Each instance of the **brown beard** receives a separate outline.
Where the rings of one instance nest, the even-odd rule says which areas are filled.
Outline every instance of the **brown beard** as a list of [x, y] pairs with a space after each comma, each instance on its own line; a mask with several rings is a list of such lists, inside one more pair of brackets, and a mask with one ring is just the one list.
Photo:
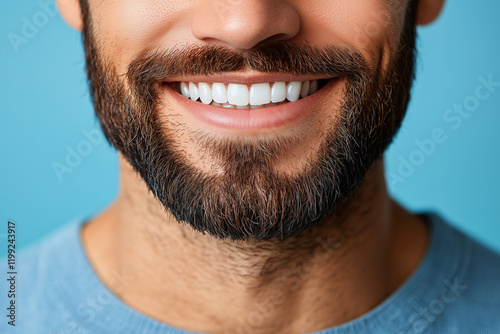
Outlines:
[[[381, 156], [399, 128], [409, 101], [414, 70], [415, 46], [415, 18], [418, 1], [412, 1], [409, 5], [399, 46], [386, 71], [370, 68], [357, 50], [330, 47], [319, 50], [307, 45], [285, 42], [272, 43], [241, 53], [221, 47], [205, 46], [182, 49], [145, 52], [132, 61], [124, 78], [126, 85], [120, 80], [110, 59], [104, 59], [96, 45], [87, 1], [81, 0], [82, 14], [84, 21], [83, 34], [88, 74], [94, 106], [103, 130], [110, 144], [117, 148], [144, 180], [155, 197], [181, 223], [187, 223], [195, 229], [222, 239], [243, 240], [250, 238], [262, 240], [295, 236], [334, 213], [362, 182], [366, 173]], [[236, 138], [218, 139], [211, 135], [198, 136], [199, 146], [220, 163], [223, 174], [211, 175], [186, 162], [186, 158], [176, 144], [176, 128], [168, 122], [162, 122], [159, 111], [159, 82], [173, 75], [210, 74], [250, 68], [258, 71], [300, 74], [325, 74], [345, 79], [340, 115], [330, 127], [313, 162], [307, 165], [300, 174], [292, 176], [274, 172], [272, 166], [277, 157], [294, 143], [289, 137], [245, 142]]]

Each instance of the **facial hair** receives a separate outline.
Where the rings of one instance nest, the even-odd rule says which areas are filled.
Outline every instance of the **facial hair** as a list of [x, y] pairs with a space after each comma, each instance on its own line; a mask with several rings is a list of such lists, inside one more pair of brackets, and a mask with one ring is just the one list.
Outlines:
[[[87, 1], [81, 0], [82, 14], [84, 21], [83, 36], [88, 77], [96, 113], [106, 138], [127, 160], [143, 179], [156, 199], [179, 222], [220, 239], [245, 240], [252, 238], [259, 240], [280, 239], [295, 236], [335, 213], [361, 183], [369, 169], [379, 160], [399, 128], [409, 101], [414, 71], [415, 45], [415, 17], [418, 1], [410, 1], [399, 45], [399, 52], [395, 52], [386, 70], [370, 67], [358, 50], [332, 46], [320, 49], [309, 45], [289, 42], [270, 43], [242, 53], [224, 47], [208, 45], [169, 49], [144, 51], [130, 63], [124, 76], [119, 76], [111, 59], [104, 58], [96, 43]], [[199, 148], [217, 162], [222, 172], [217, 175], [207, 173], [187, 161], [185, 154], [176, 141], [178, 128], [164, 118], [160, 111], [169, 101], [160, 102], [161, 82], [172, 76], [213, 74], [242, 70], [248, 68], [265, 73], [283, 73], [301, 75], [326, 75], [345, 79], [341, 105], [333, 105], [325, 113], [339, 110], [339, 115], [330, 126], [314, 159], [295, 175], [286, 175], [273, 170], [277, 158], [293, 146], [297, 138], [277, 136], [268, 140], [243, 141], [237, 138], [220, 138], [207, 133], [197, 137]]]

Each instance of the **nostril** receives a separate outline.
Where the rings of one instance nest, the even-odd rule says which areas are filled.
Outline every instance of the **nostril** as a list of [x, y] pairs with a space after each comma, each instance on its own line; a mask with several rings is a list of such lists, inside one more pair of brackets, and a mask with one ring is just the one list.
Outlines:
[[196, 39], [209, 43], [223, 44], [227, 47], [241, 51], [250, 50], [264, 43], [292, 40], [300, 30], [300, 18], [295, 8], [285, 1], [257, 1], [235, 0], [215, 0], [200, 3], [193, 12], [191, 18], [191, 26], [192, 34]]

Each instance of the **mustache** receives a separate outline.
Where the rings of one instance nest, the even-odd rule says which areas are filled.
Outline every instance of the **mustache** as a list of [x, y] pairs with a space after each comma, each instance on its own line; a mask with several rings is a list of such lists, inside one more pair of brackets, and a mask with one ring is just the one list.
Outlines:
[[125, 74], [130, 84], [136, 88], [139, 94], [151, 93], [155, 83], [173, 76], [202, 75], [211, 75], [220, 73], [251, 69], [262, 72], [282, 73], [297, 75], [324, 75], [330, 77], [342, 77], [353, 80], [365, 76], [368, 71], [367, 63], [359, 51], [348, 47], [330, 46], [319, 49], [308, 44], [303, 44], [288, 42], [276, 42], [258, 47], [245, 52], [240, 52], [223, 46], [205, 45], [166, 49], [159, 49], [144, 52], [131, 62]]

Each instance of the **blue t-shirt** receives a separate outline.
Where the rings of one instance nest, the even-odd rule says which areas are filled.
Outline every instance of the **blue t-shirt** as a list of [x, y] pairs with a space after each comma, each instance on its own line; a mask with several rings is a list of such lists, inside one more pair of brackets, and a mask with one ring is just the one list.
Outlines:
[[[374, 309], [356, 319], [337, 327], [320, 331], [315, 334], [404, 334], [433, 333], [500, 334], [500, 256], [465, 235], [434, 214], [427, 214], [431, 229], [430, 241], [424, 258], [414, 273], [388, 298]], [[108, 290], [99, 279], [90, 264], [83, 249], [80, 234], [83, 222], [76, 222], [68, 225], [51, 236], [23, 251], [17, 259], [16, 296], [16, 310], [15, 327], [8, 324], [7, 296], [10, 283], [5, 279], [0, 280], [0, 297], [2, 313], [0, 324], [0, 333], [45, 334], [81, 333], [116, 334], [122, 333], [145, 334], [165, 333], [170, 334], [187, 334], [192, 333], [156, 321], [129, 307]], [[6, 259], [1, 259], [2, 274], [6, 274]]]

